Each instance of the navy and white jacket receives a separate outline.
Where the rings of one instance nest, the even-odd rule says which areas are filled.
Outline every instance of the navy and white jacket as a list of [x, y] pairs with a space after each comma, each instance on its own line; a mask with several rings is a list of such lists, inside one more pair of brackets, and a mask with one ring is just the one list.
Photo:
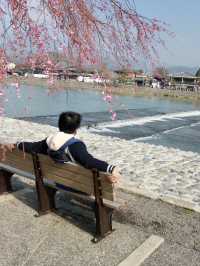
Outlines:
[[[82, 141], [79, 141], [72, 144], [65, 149], [65, 152], [69, 160], [69, 161], [77, 163], [88, 169], [96, 169], [103, 172], [112, 173], [112, 172], [115, 167], [116, 166], [110, 165], [104, 161], [96, 159], [92, 155], [88, 153], [86, 146]], [[73, 134], [69, 134], [62, 132], [58, 132], [57, 134], [51, 135], [47, 138], [43, 140], [36, 142], [18, 142], [17, 144], [17, 148], [26, 152], [31, 153], [35, 153], [48, 154], [48, 150], [50, 149], [55, 151], [59, 150], [62, 146], [74, 136]]]

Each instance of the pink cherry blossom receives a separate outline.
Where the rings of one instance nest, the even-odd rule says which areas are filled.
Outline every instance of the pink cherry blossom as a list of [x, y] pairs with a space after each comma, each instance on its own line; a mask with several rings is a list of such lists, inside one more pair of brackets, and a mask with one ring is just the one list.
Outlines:
[[117, 116], [116, 112], [113, 112], [111, 118], [113, 121], [116, 120], [116, 116]]
[[[116, 1], [110, 0], [99, 0], [95, 1], [81, 0], [64, 1], [60, 0], [32, 1], [22, 0], [5, 0], [0, 2], [0, 25], [5, 25], [0, 28], [1, 43], [0, 54], [0, 82], [2, 85], [7, 73], [7, 68], [10, 58], [23, 58], [25, 64], [29, 64], [31, 69], [40, 68], [49, 75], [48, 85], [54, 85], [54, 80], [51, 73], [55, 73], [56, 59], [53, 59], [49, 56], [54, 52], [62, 56], [62, 60], [68, 62], [69, 65], [83, 66], [86, 65], [100, 65], [105, 51], [107, 51], [108, 56], [107, 60], [113, 60], [123, 66], [131, 66], [134, 60], [135, 63], [142, 53], [148, 61], [157, 58], [157, 44], [164, 46], [164, 42], [160, 37], [160, 33], [164, 32], [171, 35], [166, 24], [154, 18], [147, 18], [137, 11], [133, 1], [128, 1], [120, 0]], [[113, 101], [112, 92], [106, 90], [104, 94], [104, 101], [110, 103]], [[13, 83], [16, 88], [17, 97], [20, 97], [19, 83]]]
[[111, 102], [113, 97], [111, 96], [113, 95], [107, 95], [102, 99], [105, 101], [109, 103]]

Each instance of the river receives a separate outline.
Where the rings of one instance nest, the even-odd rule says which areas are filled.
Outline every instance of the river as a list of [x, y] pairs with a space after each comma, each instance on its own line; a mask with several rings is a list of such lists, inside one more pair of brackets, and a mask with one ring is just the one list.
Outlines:
[[[14, 86], [8, 86], [5, 90], [5, 94], [3, 101], [5, 112], [5, 116], [28, 120], [44, 124], [57, 125], [58, 116], [60, 112], [70, 110], [80, 112], [83, 116], [83, 126], [87, 125], [90, 131], [103, 135], [113, 136], [128, 140], [133, 139], [139, 142], [143, 142], [177, 148], [183, 150], [196, 152], [200, 153], [200, 105], [195, 105], [188, 102], [183, 102], [165, 99], [138, 97], [124, 96], [113, 96], [113, 100], [111, 104], [106, 103], [101, 92], [85, 90], [71, 90], [51, 92], [44, 88], [28, 86], [21, 86], [19, 95]], [[111, 119], [110, 109], [117, 112], [117, 120], [113, 121]]]

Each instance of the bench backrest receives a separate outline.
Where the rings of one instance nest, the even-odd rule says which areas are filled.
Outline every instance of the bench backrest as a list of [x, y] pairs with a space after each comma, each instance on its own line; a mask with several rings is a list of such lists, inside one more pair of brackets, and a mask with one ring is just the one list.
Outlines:
[[[49, 156], [39, 154], [38, 156], [43, 176], [46, 179], [72, 188], [86, 193], [94, 196], [94, 188], [93, 175], [92, 171], [85, 168], [79, 165], [70, 162], [65, 164], [58, 164], [53, 161]], [[30, 173], [34, 175], [34, 168], [33, 164], [32, 155], [16, 149], [11, 152], [7, 152], [5, 161], [0, 164], [7, 165], [20, 170], [26, 172]], [[102, 198], [110, 201], [114, 201], [114, 189], [113, 184], [109, 183], [106, 178], [106, 174], [100, 172], [102, 194]]]
[[[43, 155], [39, 155], [39, 161], [41, 162], [41, 166], [42, 172], [45, 178], [56, 182], [63, 185], [68, 186], [86, 193], [92, 195], [94, 195], [94, 188], [93, 175], [91, 170], [86, 169], [83, 167], [79, 165], [69, 162], [66, 164], [58, 164], [54, 162], [47, 156]], [[100, 173], [102, 192], [103, 198], [113, 201], [114, 200], [113, 185], [107, 181], [105, 173]]]
[[0, 163], [4, 165], [10, 166], [19, 170], [22, 171], [33, 174], [34, 176], [34, 168], [33, 164], [32, 155], [27, 153], [25, 153], [19, 150], [15, 149], [14, 150], [6, 152], [6, 156], [5, 160]]

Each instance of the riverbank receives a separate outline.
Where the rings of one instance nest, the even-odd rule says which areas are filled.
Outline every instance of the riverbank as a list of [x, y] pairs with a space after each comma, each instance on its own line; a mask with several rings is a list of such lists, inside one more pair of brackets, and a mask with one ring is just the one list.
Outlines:
[[[134, 193], [149, 197], [155, 199], [160, 199], [167, 202], [200, 212], [200, 187], [199, 183], [200, 179], [200, 154], [191, 152], [187, 152], [172, 148], [168, 148], [161, 146], [157, 146], [144, 143], [138, 143], [131, 140], [125, 140], [113, 137], [102, 136], [91, 132], [87, 129], [81, 128], [78, 134], [78, 138], [82, 139], [86, 144], [89, 151], [98, 158], [102, 158], [112, 164], [119, 166], [124, 179], [120, 181], [120, 189], [127, 192]], [[0, 135], [0, 143], [14, 143], [21, 140], [32, 141], [40, 140], [57, 131], [55, 127], [8, 118], [1, 118], [0, 123], [1, 128]]]
[[75, 80], [55, 80], [53, 84], [49, 84], [48, 80], [30, 77], [9, 77], [4, 81], [7, 85], [11, 83], [19, 83], [23, 85], [27, 85], [32, 86], [50, 88], [48, 89], [55, 90], [65, 89], [67, 90], [71, 89], [88, 90], [105, 91], [110, 92], [115, 95], [127, 96], [142, 97], [146, 97], [151, 98], [155, 97], [163, 99], [164, 98], [168, 98], [172, 100], [181, 101], [197, 102], [198, 104], [200, 101], [200, 93], [196, 92], [186, 91], [178, 91], [165, 89], [161, 89], [146, 87], [139, 87], [131, 85], [118, 85], [118, 86], [99, 84], [93, 84], [89, 83], [79, 82]]

